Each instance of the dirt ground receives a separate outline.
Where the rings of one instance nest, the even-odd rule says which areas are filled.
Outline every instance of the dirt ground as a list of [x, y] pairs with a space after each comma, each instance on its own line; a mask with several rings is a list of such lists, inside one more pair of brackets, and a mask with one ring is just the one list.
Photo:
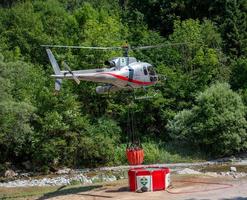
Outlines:
[[61, 189], [61, 191], [56, 191], [52, 193], [47, 193], [40, 197], [35, 199], [41, 200], [46, 199], [53, 200], [63, 200], [67, 199], [72, 200], [104, 200], [108, 199], [129, 200], [141, 200], [146, 199], [159, 200], [164, 199], [175, 200], [209, 200], [213, 199], [224, 200], [247, 200], [247, 178], [236, 179], [223, 177], [211, 177], [199, 175], [195, 176], [187, 175], [172, 175], [172, 186], [166, 191], [147, 192], [141, 193], [130, 192], [128, 188], [128, 181], [126, 180], [116, 181], [116, 182], [104, 185], [89, 186], [89, 187], [83, 189], [82, 186], [78, 186], [78, 188], [71, 188], [66, 191], [66, 189]]

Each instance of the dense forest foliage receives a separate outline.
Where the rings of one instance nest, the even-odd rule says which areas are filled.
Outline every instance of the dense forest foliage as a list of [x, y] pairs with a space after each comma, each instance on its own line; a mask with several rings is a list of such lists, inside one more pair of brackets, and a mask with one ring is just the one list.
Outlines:
[[[129, 141], [129, 108], [133, 111], [135, 136], [144, 146], [146, 163], [181, 161], [192, 158], [209, 158], [230, 155], [247, 150], [247, 123], [246, 119], [247, 87], [247, 0], [134, 0], [130, 1], [124, 0], [46, 0], [2, 0], [0, 4], [0, 169], [4, 169], [10, 163], [16, 166], [37, 170], [48, 171], [60, 166], [81, 167], [120, 164], [126, 164], [125, 151], [126, 145]], [[129, 52], [138, 59], [151, 63], [155, 66], [158, 73], [167, 78], [153, 88], [159, 91], [155, 98], [131, 103], [126, 92], [120, 92], [106, 96], [95, 94], [96, 83], [82, 82], [79, 86], [71, 81], [64, 81], [60, 94], [54, 94], [54, 81], [49, 75], [53, 73], [45, 51], [40, 45], [47, 44], [79, 45], [90, 46], [122, 46], [125, 41], [134, 46], [163, 44], [164, 43], [187, 43], [180, 46], [166, 46], [162, 48]], [[104, 61], [116, 56], [121, 56], [122, 51], [104, 51], [61, 49], [52, 49], [59, 62], [66, 60], [72, 69], [86, 69], [104, 66]]]

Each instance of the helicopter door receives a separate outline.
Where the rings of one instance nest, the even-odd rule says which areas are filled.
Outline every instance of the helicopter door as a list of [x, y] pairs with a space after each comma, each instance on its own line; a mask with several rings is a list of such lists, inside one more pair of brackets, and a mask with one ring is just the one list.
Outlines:
[[129, 80], [132, 81], [134, 76], [134, 69], [130, 67], [129, 68]]

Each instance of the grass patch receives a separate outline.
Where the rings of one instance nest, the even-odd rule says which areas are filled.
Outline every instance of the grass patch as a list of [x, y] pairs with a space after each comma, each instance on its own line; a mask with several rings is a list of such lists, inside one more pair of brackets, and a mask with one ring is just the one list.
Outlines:
[[171, 144], [160, 144], [149, 142], [143, 144], [144, 152], [145, 155], [144, 160], [144, 164], [157, 163], [170, 163], [189, 162], [196, 162], [204, 160], [202, 159], [203, 155], [198, 154], [200, 153], [193, 152], [188, 149], [180, 147], [177, 146], [179, 145]]
[[226, 164], [220, 164], [222, 165], [216, 164], [218, 165], [211, 165], [204, 167], [201, 169], [199, 170], [202, 172], [218, 172], [216, 173], [224, 172], [228, 172], [230, 171], [230, 167], [236, 167], [237, 171], [238, 172], [242, 172], [247, 173], [247, 167], [246, 165], [242, 165]]
[[8, 200], [13, 199], [27, 199], [25, 198], [31, 199], [35, 197], [35, 199], [38, 198], [39, 200], [66, 195], [72, 194], [76, 194], [81, 192], [85, 192], [97, 188], [102, 187], [102, 185], [79, 186], [77, 185], [75, 186], [55, 186], [35, 187], [29, 187], [9, 188], [0, 188], [0, 198], [1, 200], [8, 199]]
[[[143, 142], [142, 146], [144, 150], [144, 164], [165, 163], [169, 163], [190, 162], [206, 161], [206, 156], [199, 152], [198, 150], [192, 149], [189, 147], [182, 146], [181, 144], [168, 143], [166, 144], [149, 141], [144, 143]], [[113, 165], [129, 164], [127, 162], [127, 160], [125, 151], [126, 149], [126, 144], [122, 144], [117, 147], [114, 153], [114, 155], [115, 161]]]

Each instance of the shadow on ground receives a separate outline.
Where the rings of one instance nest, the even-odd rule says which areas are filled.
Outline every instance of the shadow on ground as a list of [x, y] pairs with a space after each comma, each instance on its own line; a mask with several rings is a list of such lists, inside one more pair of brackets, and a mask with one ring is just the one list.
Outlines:
[[122, 192], [129, 192], [129, 190], [130, 192], [129, 187], [122, 187], [120, 188], [111, 190], [107, 190], [104, 192], [109, 193]]
[[223, 198], [220, 200], [247, 200], [247, 197], [235, 197], [233, 198]]
[[[247, 197], [236, 197], [232, 198], [223, 198], [219, 200], [247, 200]], [[187, 200], [209, 200], [211, 199], [206, 199], [202, 198], [204, 199], [196, 198], [190, 198], [188, 199], [184, 199]]]
[[[66, 188], [66, 186], [63, 186], [59, 188], [55, 191], [47, 193], [46, 193], [42, 196], [39, 198], [38, 199], [38, 200], [42, 200], [49, 199], [49, 198], [61, 196], [74, 194], [74, 195], [79, 193], [88, 191], [98, 188], [102, 187], [102, 185], [95, 185], [93, 186], [81, 186], [69, 188]], [[81, 195], [83, 194], [78, 194]]]

